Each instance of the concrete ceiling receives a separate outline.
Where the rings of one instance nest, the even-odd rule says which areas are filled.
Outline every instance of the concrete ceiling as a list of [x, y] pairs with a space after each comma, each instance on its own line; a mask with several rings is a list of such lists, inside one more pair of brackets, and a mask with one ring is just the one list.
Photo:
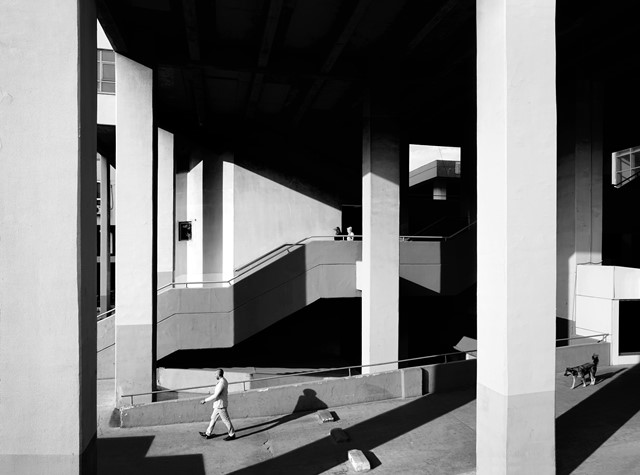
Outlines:
[[359, 117], [364, 88], [373, 81], [383, 84], [382, 89], [391, 94], [401, 116], [419, 115], [427, 103], [434, 102], [443, 104], [442, 97], [448, 95], [450, 104], [473, 95], [475, 86], [475, 2], [468, 0], [180, 0], [98, 0], [98, 15], [107, 35], [117, 51], [155, 69], [157, 78], [156, 95], [160, 122], [175, 127], [213, 129], [268, 127], [290, 132], [322, 123], [343, 125], [351, 117]]
[[[322, 146], [324, 137], [333, 137], [332, 148], [349, 136], [355, 151], [358, 146], [363, 96], [369, 85], [377, 88], [393, 104], [408, 142], [475, 147], [475, 0], [97, 0], [98, 17], [115, 50], [154, 69], [156, 81], [155, 95], [157, 124], [172, 131], [199, 137], [243, 137], [267, 136], [270, 142], [277, 136], [300, 141], [311, 135]], [[634, 75], [639, 66], [636, 37], [637, 1], [627, 0], [612, 3], [601, 0], [586, 0], [580, 3], [558, 0], [556, 25], [558, 83], [569, 83], [579, 74], [614, 81], [620, 75]], [[250, 145], [259, 149], [258, 140]], [[353, 173], [359, 173], [357, 161]]]

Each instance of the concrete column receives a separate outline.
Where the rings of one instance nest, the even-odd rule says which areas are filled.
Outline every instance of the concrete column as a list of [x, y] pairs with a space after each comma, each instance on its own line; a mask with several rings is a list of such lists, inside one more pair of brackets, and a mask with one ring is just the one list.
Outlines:
[[101, 199], [100, 210], [100, 307], [100, 313], [108, 312], [109, 308], [111, 288], [111, 268], [110, 235], [110, 166], [107, 158], [100, 155], [100, 195]]
[[174, 164], [174, 135], [162, 129], [158, 129], [158, 177], [157, 204], [158, 208], [157, 215], [157, 262], [158, 288], [174, 280], [174, 231], [176, 227], [174, 204], [175, 200], [174, 181], [175, 177]]
[[603, 191], [603, 114], [602, 93], [600, 84], [587, 80], [579, 80], [576, 85], [575, 185], [574, 202], [575, 223], [573, 248], [574, 252], [570, 259], [569, 289], [568, 308], [570, 319], [570, 335], [575, 335], [575, 296], [576, 266], [582, 264], [602, 264], [602, 225]]
[[[388, 110], [373, 93], [365, 102], [363, 122], [363, 171], [362, 194], [363, 237], [361, 279], [362, 287], [362, 365], [397, 360], [399, 353], [399, 238], [400, 208], [399, 204], [401, 151], [396, 119], [390, 116]], [[362, 369], [366, 373], [397, 368], [397, 364]]]
[[[116, 115], [116, 150], [118, 191], [116, 195], [118, 213], [116, 217], [117, 240], [116, 293], [117, 304], [116, 319], [116, 400], [118, 405], [130, 403], [128, 399], [121, 400], [122, 394], [151, 391], [154, 386], [154, 305], [156, 293], [155, 240], [154, 219], [154, 134], [152, 100], [152, 70], [116, 53], [117, 110]], [[135, 402], [151, 401], [151, 397], [138, 397]]]
[[60, 473], [64, 474], [95, 473], [96, 403], [96, 169], [96, 18], [93, 2], [31, 2], [11, 1], [0, 4], [0, 168], [0, 474]]
[[228, 154], [224, 159], [222, 165], [222, 202], [223, 204], [222, 215], [222, 277], [225, 281], [231, 279], [234, 275], [235, 261], [234, 263], [235, 215], [234, 216], [235, 205], [234, 195], [235, 189], [234, 179], [235, 175], [234, 154]]
[[556, 175], [555, 25], [555, 0], [477, 0], [477, 32], [478, 248], [478, 291], [477, 468], [477, 474], [555, 474], [554, 422], [555, 390]]
[[187, 271], [187, 241], [179, 241], [179, 236], [177, 227], [179, 222], [188, 220], [187, 211], [187, 179], [188, 175], [186, 171], [182, 170], [176, 170], [175, 185], [175, 207], [176, 221], [174, 235], [175, 256], [174, 260], [175, 264], [175, 268], [174, 272], [176, 281], [186, 281]]
[[223, 274], [222, 270], [223, 264], [223, 210], [224, 206], [223, 187], [223, 161], [226, 153], [217, 151], [208, 151], [204, 157], [202, 204], [203, 263], [202, 268], [203, 275], [206, 281], [221, 281]]
[[198, 159], [187, 175], [187, 193], [186, 197], [187, 219], [192, 223], [192, 235], [191, 240], [186, 243], [187, 253], [187, 282], [199, 282], [203, 281], [203, 190], [203, 176], [204, 164], [200, 155], [198, 155]]

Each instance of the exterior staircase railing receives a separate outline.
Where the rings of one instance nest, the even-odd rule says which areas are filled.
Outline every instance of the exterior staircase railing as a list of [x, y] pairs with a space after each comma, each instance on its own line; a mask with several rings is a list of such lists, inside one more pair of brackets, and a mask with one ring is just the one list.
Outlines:
[[[319, 236], [310, 236], [292, 244], [283, 244], [265, 253], [251, 261], [236, 269], [239, 273], [227, 280], [201, 281], [189, 281], [181, 282], [173, 281], [157, 289], [158, 293], [170, 288], [182, 287], [189, 288], [189, 285], [196, 286], [228, 286], [244, 277], [259, 266], [272, 261], [311, 241], [320, 240], [332, 240], [336, 239], [336, 235], [326, 236]], [[451, 239], [474, 226], [477, 222], [475, 221], [448, 236], [423, 236], [419, 235], [411, 236], [399, 236], [399, 241], [440, 241], [445, 242]], [[362, 241], [362, 235], [355, 235], [351, 236], [338, 236], [349, 243], [347, 238], [351, 238], [355, 241]]]

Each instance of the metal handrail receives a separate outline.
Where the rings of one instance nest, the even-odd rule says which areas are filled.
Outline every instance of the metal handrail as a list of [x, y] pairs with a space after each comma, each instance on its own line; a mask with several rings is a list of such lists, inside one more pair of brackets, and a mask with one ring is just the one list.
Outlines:
[[[617, 183], [613, 185], [614, 187], [618, 189], [622, 187], [623, 185], [632, 180], [639, 174], [640, 174], [640, 171], [637, 171], [631, 175], [620, 182]], [[636, 169], [639, 167], [633, 167]]]
[[293, 245], [289, 243], [285, 243], [267, 252], [245, 264], [237, 268], [233, 271], [237, 272], [263, 259], [267, 258], [271, 255], [275, 253], [279, 250], [285, 247], [289, 247]]
[[[348, 370], [351, 378], [353, 369], [378, 366], [428, 359], [443, 357], [445, 358], [444, 364], [448, 364], [447, 356], [477, 353], [477, 347], [476, 349], [452, 352], [405, 359], [400, 359], [394, 361], [362, 365], [329, 368], [292, 373], [269, 377], [229, 382], [228, 385], [239, 384], [243, 384], [243, 391], [246, 391], [246, 383], [253, 383], [263, 381], [321, 373], [334, 372], [344, 370]], [[131, 397], [131, 405], [133, 405], [133, 397], [137, 396], [158, 394], [172, 392], [176, 392], [213, 387], [216, 384], [187, 387], [174, 389], [168, 389], [129, 394], [124, 394], [120, 397]], [[603, 342], [611, 334], [605, 333], [589, 336], [578, 336], [560, 339], [555, 339], [556, 342], [560, 341], [573, 340], [597, 337], [599, 336], [603, 337], [597, 343]]]
[[[245, 383], [253, 383], [257, 382], [305, 375], [319, 373], [324, 373], [345, 370], [349, 370], [349, 377], [351, 377], [353, 369], [372, 367], [421, 360], [441, 357], [445, 357], [445, 364], [448, 363], [447, 358], [449, 356], [473, 353], [478, 350], [468, 350], [466, 351], [459, 351], [419, 357], [403, 359], [385, 362], [362, 365], [358, 365], [330, 368], [320, 369], [261, 378], [238, 381], [228, 382], [229, 385], [238, 384], [243, 384], [243, 390], [246, 390]], [[163, 393], [185, 391], [195, 389], [201, 389], [215, 386], [215, 384], [196, 386], [173, 389], [168, 389], [128, 394], [124, 394], [120, 397], [130, 397], [133, 406], [133, 397], [137, 396], [158, 394]]]
[[[157, 289], [157, 293], [169, 287], [174, 287], [177, 285], [183, 285], [188, 289], [188, 285], [219, 284], [227, 284], [227, 285], [248, 273], [254, 269], [254, 267], [252, 267], [236, 275], [230, 279], [221, 281], [202, 281], [198, 282], [194, 281], [188, 282], [171, 282]], [[335, 236], [309, 236], [293, 244], [284, 245], [288, 247], [270, 257], [273, 258], [286, 252], [290, 252], [291, 248], [302, 245], [305, 242], [312, 239], [323, 238], [332, 238]], [[273, 250], [256, 259], [256, 261], [261, 259], [269, 254], [273, 254]], [[243, 267], [246, 267], [250, 264], [248, 264]]]
[[477, 224], [477, 220], [472, 222], [463, 228], [459, 230], [451, 235], [445, 238], [445, 241], [453, 238], [459, 234], [469, 229], [473, 226]]
[[[282, 245], [262, 255], [251, 262], [237, 269], [243, 269], [255, 264], [259, 265], [290, 251], [294, 247], [303, 245], [308, 241], [316, 239], [335, 239], [336, 235], [318, 235], [307, 237], [295, 243]], [[250, 267], [242, 272], [227, 280], [217, 281], [207, 281], [171, 282], [157, 289], [157, 292], [170, 288], [174, 288], [177, 286], [183, 286], [187, 289], [189, 285], [201, 285], [224, 284], [229, 285], [254, 269], [254, 267]], [[447, 236], [399, 236], [399, 241], [422, 240], [439, 240], [446, 241], [475, 225], [477, 221], [474, 221], [451, 235]], [[355, 240], [355, 238], [363, 238], [363, 235], [354, 235], [350, 236], [344, 235], [340, 235], [340, 241], [345, 241], [350, 242]], [[278, 249], [285, 248], [278, 252]]]
[[96, 317], [97, 321], [104, 319], [109, 317], [109, 315], [107, 315], [116, 311], [116, 307], [112, 309], [107, 311], [99, 314]]
[[610, 334], [606, 333], [602, 333], [600, 334], [596, 334], [589, 336], [576, 336], [567, 338], [557, 339], [556, 338], [556, 342], [563, 341], [569, 341], [583, 339], [591, 339], [597, 337], [603, 337], [597, 342], [600, 343], [606, 340], [606, 339]]
[[436, 225], [444, 221], [444, 220], [448, 218], [445, 216], [431, 223], [425, 227], [416, 232], [416, 234], [419, 234]]

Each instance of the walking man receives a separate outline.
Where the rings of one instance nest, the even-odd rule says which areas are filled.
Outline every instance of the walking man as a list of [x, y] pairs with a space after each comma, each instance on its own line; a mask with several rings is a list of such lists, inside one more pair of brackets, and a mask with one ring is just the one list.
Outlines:
[[213, 394], [200, 401], [201, 405], [213, 400], [213, 410], [210, 422], [206, 432], [198, 432], [201, 436], [207, 439], [214, 438], [213, 429], [218, 418], [221, 418], [228, 430], [228, 436], [222, 439], [226, 441], [234, 440], [236, 438], [234, 429], [227, 412], [228, 400], [228, 383], [224, 376], [224, 372], [222, 369], [218, 369], [216, 373], [216, 378], [218, 381]]

